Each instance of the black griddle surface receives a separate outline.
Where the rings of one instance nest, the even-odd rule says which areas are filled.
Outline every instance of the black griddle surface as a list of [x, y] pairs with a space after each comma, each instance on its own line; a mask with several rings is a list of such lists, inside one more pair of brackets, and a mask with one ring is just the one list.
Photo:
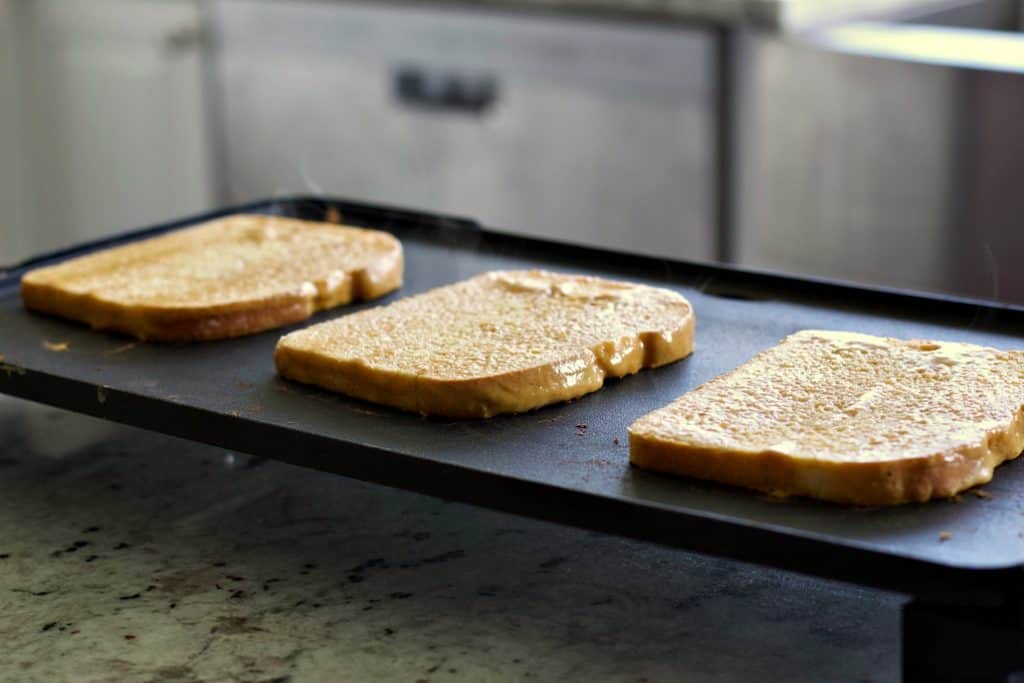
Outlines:
[[[235, 210], [323, 219], [329, 203], [349, 222], [389, 230], [403, 241], [406, 257], [405, 286], [384, 302], [494, 269], [539, 267], [632, 280], [676, 289], [689, 299], [697, 314], [697, 352], [679, 363], [607, 383], [603, 390], [571, 403], [489, 420], [449, 421], [422, 418], [282, 380], [275, 375], [271, 352], [286, 328], [236, 340], [190, 345], [143, 344], [23, 310], [16, 285], [24, 268], [10, 269], [0, 280], [0, 391], [112, 420], [353, 477], [532, 516], [635, 537], [702, 552], [911, 593], [995, 601], [1017, 586], [1024, 559], [1024, 463], [1015, 461], [999, 467], [986, 500], [967, 493], [959, 503], [943, 501], [890, 508], [854, 508], [803, 500], [773, 501], [750, 491], [639, 471], [629, 467], [626, 428], [633, 420], [739, 364], [798, 329], [826, 328], [900, 337], [962, 341], [1008, 348], [1023, 348], [1024, 314], [1017, 310], [964, 301], [924, 297], [564, 246], [485, 231], [466, 221], [343, 202], [300, 198], [255, 204]], [[33, 266], [233, 212], [225, 210], [33, 260]], [[338, 309], [316, 316], [312, 323], [359, 310], [375, 303]], [[68, 344], [65, 352], [49, 349], [44, 342]]]

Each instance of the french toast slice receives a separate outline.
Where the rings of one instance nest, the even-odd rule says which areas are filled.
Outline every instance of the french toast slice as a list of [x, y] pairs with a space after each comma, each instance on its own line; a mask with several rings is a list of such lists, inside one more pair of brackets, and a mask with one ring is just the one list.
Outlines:
[[147, 341], [204, 341], [245, 335], [300, 321], [318, 311], [362, 299], [378, 298], [402, 285], [403, 255], [400, 242], [387, 232], [273, 216], [234, 215], [28, 271], [21, 280], [21, 295], [26, 308], [87, 323], [94, 328], [122, 332]]
[[894, 339], [847, 332], [807, 330], [795, 333], [733, 371], [716, 378], [634, 422], [629, 429], [630, 461], [640, 468], [722, 482], [782, 495], [798, 495], [851, 504], [886, 505], [946, 497], [991, 479], [996, 466], [1019, 455], [1024, 445], [1024, 353], [960, 343]]
[[671, 290], [590, 277], [534, 270], [490, 272], [387, 305], [338, 318], [285, 335], [276, 347], [275, 360], [280, 375], [356, 397], [426, 415], [471, 419], [525, 411], [551, 403], [573, 399], [600, 389], [606, 377], [622, 377], [646, 367], [658, 367], [689, 355], [694, 350], [694, 313], [685, 298]]

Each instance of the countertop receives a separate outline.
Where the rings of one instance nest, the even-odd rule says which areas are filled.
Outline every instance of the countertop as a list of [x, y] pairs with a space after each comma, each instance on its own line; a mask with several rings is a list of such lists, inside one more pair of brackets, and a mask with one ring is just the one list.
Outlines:
[[393, 0], [398, 4], [423, 5], [443, 5], [460, 7], [553, 12], [681, 22], [695, 22], [729, 26], [749, 26], [767, 30], [785, 32], [803, 30], [817, 25], [853, 19], [874, 19], [896, 16], [942, 5], [941, 0]]
[[791, 681], [896, 681], [899, 675], [899, 611], [903, 597], [678, 552], [620, 538], [527, 520], [216, 449], [0, 396], [0, 643], [0, 679], [23, 681], [285, 682], [320, 681], [734, 681], [771, 679]]

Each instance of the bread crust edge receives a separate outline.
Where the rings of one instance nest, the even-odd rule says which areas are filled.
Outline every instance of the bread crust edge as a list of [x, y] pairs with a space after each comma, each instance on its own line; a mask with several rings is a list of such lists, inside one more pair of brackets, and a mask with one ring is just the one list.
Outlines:
[[20, 291], [24, 306], [28, 309], [88, 324], [94, 329], [128, 334], [143, 341], [174, 342], [212, 341], [248, 335], [303, 321], [319, 311], [347, 304], [355, 300], [371, 300], [385, 295], [401, 287], [404, 273], [404, 258], [401, 243], [391, 235], [393, 249], [375, 263], [347, 273], [345, 278], [331, 287], [318, 283], [316, 294], [296, 294], [269, 299], [232, 302], [221, 306], [167, 307], [156, 305], [127, 305], [88, 294], [74, 294], [44, 281], [37, 282], [32, 270], [21, 278]]
[[1024, 449], [1024, 407], [1021, 407], [1004, 428], [989, 430], [984, 441], [926, 455], [879, 461], [840, 461], [825, 459], [800, 458], [769, 450], [747, 452], [695, 445], [654, 437], [629, 427], [630, 463], [638, 468], [714, 481], [783, 496], [803, 496], [839, 503], [871, 506], [892, 505], [951, 497], [964, 490], [991, 481], [994, 468], [1003, 462], [1017, 458]]
[[[600, 389], [608, 377], [617, 378], [680, 360], [693, 353], [695, 346], [695, 317], [692, 307], [684, 300], [688, 309], [676, 329], [664, 331], [641, 331], [616, 341], [606, 340], [589, 349], [583, 349], [560, 358], [557, 363], [549, 363], [499, 374], [462, 379], [443, 379], [374, 370], [359, 361], [341, 360], [289, 346], [287, 335], [280, 340], [275, 351], [275, 363], [279, 374], [289, 379], [318, 386], [360, 399], [423, 415], [459, 419], [492, 417], [499, 414], [520, 413], [551, 404], [575, 399]], [[568, 382], [556, 366], [584, 360], [584, 368]], [[622, 348], [631, 348], [617, 364], [606, 361]], [[521, 389], [537, 386], [550, 388], [539, 395]]]

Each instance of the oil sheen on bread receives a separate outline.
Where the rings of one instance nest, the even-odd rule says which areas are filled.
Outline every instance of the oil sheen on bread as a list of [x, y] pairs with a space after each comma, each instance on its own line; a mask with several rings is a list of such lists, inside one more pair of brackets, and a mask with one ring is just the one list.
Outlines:
[[606, 377], [620, 377], [681, 359], [693, 352], [695, 318], [691, 307], [683, 296], [666, 289], [584, 276], [534, 270], [490, 272], [384, 306], [335, 319], [286, 335], [278, 344], [275, 356], [280, 375], [355, 397], [427, 415], [461, 418], [480, 418], [526, 411], [551, 403], [577, 398], [601, 388]]
[[706, 383], [667, 406], [638, 419], [629, 429], [631, 462], [638, 467], [722, 482], [782, 495], [798, 495], [851, 504], [886, 505], [949, 497], [967, 488], [991, 480], [995, 466], [1020, 454], [1024, 443], [1024, 353], [960, 343], [894, 339], [847, 332], [807, 330], [792, 335], [735, 370]]
[[129, 334], [143, 340], [191, 342], [237, 337], [304, 320], [315, 312], [357, 300], [377, 298], [401, 286], [403, 273], [402, 245], [392, 235], [381, 231], [265, 215], [235, 215], [29, 271], [21, 280], [21, 293], [26, 308], [83, 322], [95, 328]]

